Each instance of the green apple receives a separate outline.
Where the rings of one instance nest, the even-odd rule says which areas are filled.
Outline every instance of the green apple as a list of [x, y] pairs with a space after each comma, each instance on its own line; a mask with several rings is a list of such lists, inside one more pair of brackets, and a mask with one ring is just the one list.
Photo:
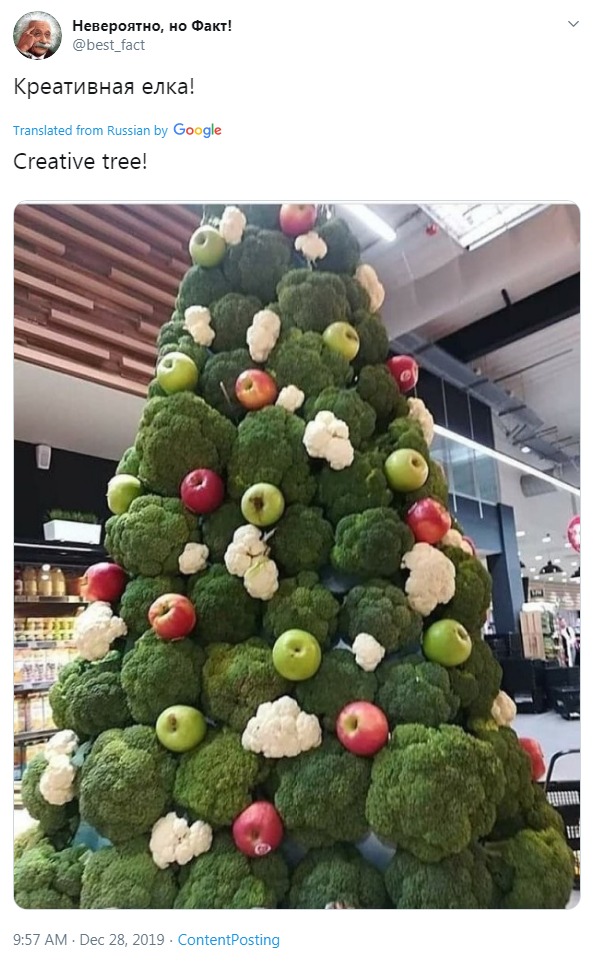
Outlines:
[[322, 659], [320, 646], [316, 638], [309, 633], [298, 629], [291, 629], [279, 636], [274, 645], [272, 652], [273, 666], [282, 677], [292, 681], [302, 681], [311, 677], [318, 671]]
[[224, 239], [217, 229], [209, 225], [205, 225], [197, 229], [192, 236], [189, 245], [189, 250], [193, 263], [202, 267], [209, 268], [217, 266], [223, 260], [226, 250], [226, 243]]
[[427, 480], [429, 472], [429, 467], [424, 457], [417, 450], [404, 448], [393, 451], [386, 460], [384, 466], [385, 474], [390, 487], [396, 492], [407, 493], [414, 492], [423, 486]]
[[322, 336], [325, 344], [333, 351], [339, 354], [348, 361], [353, 360], [359, 352], [360, 344], [359, 336], [355, 328], [347, 322], [334, 322], [325, 329]]
[[173, 752], [186, 752], [194, 748], [204, 740], [207, 732], [207, 724], [204, 716], [198, 709], [183, 705], [175, 705], [164, 710], [158, 717], [155, 728], [157, 737], [163, 746]]
[[160, 386], [168, 395], [187, 390], [194, 390], [198, 382], [199, 374], [195, 362], [187, 355], [181, 352], [172, 351], [164, 355], [157, 365], [156, 376]]
[[127, 474], [120, 474], [115, 476], [108, 482], [107, 493], [107, 501], [109, 509], [113, 514], [118, 515], [125, 513], [129, 508], [134, 499], [142, 494], [142, 484], [139, 479], [134, 476]]
[[434, 662], [448, 668], [463, 664], [470, 656], [472, 649], [472, 641], [465, 627], [457, 621], [450, 619], [442, 619], [432, 624], [425, 632], [423, 638], [423, 651], [425, 656], [430, 662]]
[[282, 492], [276, 487], [268, 483], [257, 483], [248, 488], [241, 499], [241, 511], [247, 522], [258, 527], [266, 527], [274, 524], [282, 517], [285, 507], [285, 501]]

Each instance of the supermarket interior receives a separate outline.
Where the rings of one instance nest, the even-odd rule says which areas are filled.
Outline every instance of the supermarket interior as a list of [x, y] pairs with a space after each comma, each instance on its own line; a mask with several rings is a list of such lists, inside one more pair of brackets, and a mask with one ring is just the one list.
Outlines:
[[[355, 274], [372, 298], [382, 287], [381, 315], [389, 346], [387, 366], [405, 397], [422, 399], [433, 420], [430, 454], [448, 482], [447, 508], [463, 535], [464, 547], [491, 577], [491, 600], [480, 631], [501, 669], [500, 692], [507, 695], [508, 722], [530, 753], [534, 774], [563, 818], [575, 861], [574, 891], [567, 906], [576, 904], [580, 882], [580, 662], [581, 640], [580, 543], [580, 237], [578, 209], [570, 205], [474, 204], [315, 205], [318, 218], [341, 219], [370, 274]], [[35, 822], [20, 794], [25, 773], [58, 729], [48, 694], [65, 667], [82, 654], [75, 623], [93, 600], [85, 574], [89, 567], [112, 559], [138, 575], [104, 540], [106, 524], [115, 511], [105, 498], [123, 453], [131, 448], [154, 384], [160, 329], [180, 307], [179, 285], [193, 264], [206, 265], [189, 247], [189, 239], [210, 209], [196, 203], [169, 205], [19, 205], [15, 212], [14, 401], [14, 794], [15, 836]], [[322, 248], [334, 255], [333, 234], [307, 223], [306, 241], [299, 252], [307, 269], [316, 272]], [[244, 356], [233, 380], [251, 359], [230, 336], [226, 348]], [[359, 343], [369, 351], [368, 365], [378, 363], [362, 326]], [[234, 385], [215, 372], [227, 405]], [[177, 346], [195, 336], [186, 312], [186, 329]], [[321, 504], [334, 525], [341, 516], [322, 500]], [[232, 254], [241, 247], [231, 229], [227, 243]], [[216, 323], [215, 349], [226, 330]], [[405, 359], [410, 365], [404, 376], [396, 363]], [[272, 298], [262, 296], [255, 307], [271, 305]], [[293, 205], [297, 215], [313, 205]], [[147, 483], [146, 490], [172, 494]], [[213, 224], [223, 209], [212, 207]], [[412, 388], [402, 380], [414, 372]], [[329, 267], [341, 275], [355, 272]]]

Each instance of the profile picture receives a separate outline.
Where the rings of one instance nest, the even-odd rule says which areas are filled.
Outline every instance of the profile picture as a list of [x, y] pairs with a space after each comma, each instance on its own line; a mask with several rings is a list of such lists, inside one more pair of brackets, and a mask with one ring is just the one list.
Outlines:
[[33, 11], [22, 16], [17, 22], [14, 29], [14, 44], [21, 55], [31, 60], [46, 60], [55, 54], [61, 44], [62, 34], [61, 28], [57, 20], [51, 15], [42, 11]]

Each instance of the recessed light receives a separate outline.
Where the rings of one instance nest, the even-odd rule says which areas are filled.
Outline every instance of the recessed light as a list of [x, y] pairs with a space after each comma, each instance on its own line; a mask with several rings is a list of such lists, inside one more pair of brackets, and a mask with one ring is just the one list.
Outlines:
[[535, 578], [536, 581], [540, 580], [540, 576], [538, 575], [536, 575]]
[[563, 584], [566, 584], [567, 582], [567, 578], [563, 578], [562, 581]]
[[571, 548], [571, 543], [567, 541], [564, 543], [564, 547], [567, 548]]
[[551, 542], [551, 535], [547, 534], [542, 538], [542, 542], [544, 543], [548, 543]]
[[536, 572], [536, 568], [535, 567], [531, 567], [533, 568], [530, 568], [530, 572]]
[[526, 446], [521, 447], [521, 453], [526, 454], [531, 452], [531, 451], [530, 447]]
[[541, 561], [543, 558], [544, 557], [540, 555], [538, 555], [534, 557], [536, 561]]
[[576, 567], [578, 566], [578, 562], [576, 561], [572, 561], [571, 565], [573, 566], [571, 567]]
[[521, 552], [519, 549], [517, 553], [519, 558], [521, 557]]
[[559, 559], [561, 558], [556, 558], [553, 560], [555, 564], [559, 564], [561, 560]]
[[548, 581], [551, 582], [553, 581], [553, 577], [551, 575], [549, 578], [548, 576]]
[[525, 536], [526, 532], [524, 531], [518, 531], [517, 530], [516, 535], [518, 538], [523, 537]]

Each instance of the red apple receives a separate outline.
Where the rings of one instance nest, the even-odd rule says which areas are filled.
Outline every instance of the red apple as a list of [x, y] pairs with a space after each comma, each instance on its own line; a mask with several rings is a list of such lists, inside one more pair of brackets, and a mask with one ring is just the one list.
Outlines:
[[232, 826], [232, 833], [235, 845], [243, 854], [249, 857], [260, 857], [265, 856], [279, 847], [283, 839], [284, 829], [280, 815], [271, 802], [259, 801], [251, 804], [237, 816]]
[[283, 204], [280, 211], [279, 220], [281, 231], [288, 236], [292, 237], [296, 237], [311, 231], [316, 222], [317, 216], [317, 209], [315, 204]]
[[225, 497], [225, 485], [220, 476], [210, 469], [199, 468], [188, 473], [184, 478], [180, 487], [180, 498], [187, 509], [196, 514], [207, 514], [216, 510], [222, 503]]
[[409, 356], [404, 355], [402, 356], [394, 356], [389, 359], [386, 364], [390, 373], [397, 384], [401, 392], [407, 392], [411, 390], [416, 386], [419, 375], [419, 368], [415, 359]]
[[408, 511], [405, 519], [417, 541], [435, 545], [442, 540], [451, 527], [451, 518], [447, 509], [437, 500], [430, 498], [424, 498], [414, 503]]
[[336, 722], [336, 735], [343, 746], [352, 753], [359, 756], [371, 756], [377, 753], [386, 743], [389, 737], [389, 723], [383, 711], [374, 704], [364, 701], [349, 703], [340, 712]]
[[196, 613], [192, 602], [185, 596], [174, 593], [167, 593], [157, 598], [151, 605], [148, 612], [148, 620], [155, 633], [162, 639], [168, 641], [173, 641], [181, 639], [188, 635], [193, 629], [196, 623]]
[[272, 404], [276, 401], [278, 390], [274, 379], [267, 373], [258, 369], [249, 369], [240, 374], [235, 383], [235, 393], [238, 400], [243, 407], [249, 410], [257, 410]]
[[520, 737], [519, 742], [522, 747], [529, 757], [531, 762], [532, 779], [535, 783], [545, 775], [546, 767], [543, 750], [539, 742], [534, 739], [526, 737]]
[[117, 601], [123, 593], [127, 580], [127, 575], [125, 571], [120, 565], [110, 562], [102, 562], [91, 566], [87, 569], [81, 581], [81, 595], [88, 602], [100, 601], [111, 602]]

